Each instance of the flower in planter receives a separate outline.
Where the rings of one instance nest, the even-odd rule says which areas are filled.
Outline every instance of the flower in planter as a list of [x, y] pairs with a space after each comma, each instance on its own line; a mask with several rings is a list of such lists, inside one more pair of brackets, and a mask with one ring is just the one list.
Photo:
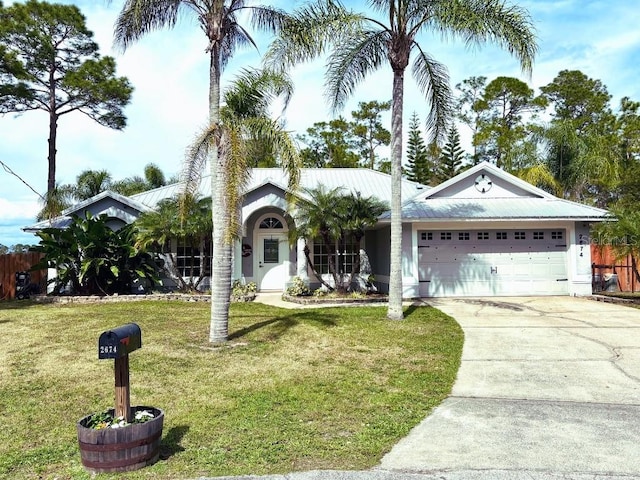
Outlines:
[[153, 414], [147, 410], [136, 411], [132, 422], [128, 423], [123, 416], [113, 418], [112, 411], [107, 410], [103, 412], [99, 412], [92, 415], [87, 422], [86, 426], [89, 428], [99, 430], [109, 428], [122, 428], [132, 424], [144, 423], [156, 417]]

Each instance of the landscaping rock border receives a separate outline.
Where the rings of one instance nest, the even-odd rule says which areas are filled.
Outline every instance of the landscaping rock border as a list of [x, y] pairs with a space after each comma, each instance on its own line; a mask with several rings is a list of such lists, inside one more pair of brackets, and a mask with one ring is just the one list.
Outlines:
[[196, 302], [201, 302], [210, 303], [211, 299], [211, 295], [177, 294], [170, 293], [168, 294], [143, 294], [123, 295], [101, 296], [50, 296], [44, 295], [32, 296], [31, 300], [40, 303], [51, 303], [62, 304], [79, 303], [83, 304], [92, 303], [104, 303], [142, 301], [152, 300], [155, 301], [173, 301]]
[[382, 303], [388, 302], [388, 296], [384, 295], [370, 295], [360, 298], [341, 297], [323, 296], [319, 297], [309, 296], [292, 296], [285, 293], [281, 296], [283, 300], [289, 302], [303, 305], [334, 304], [359, 304]]

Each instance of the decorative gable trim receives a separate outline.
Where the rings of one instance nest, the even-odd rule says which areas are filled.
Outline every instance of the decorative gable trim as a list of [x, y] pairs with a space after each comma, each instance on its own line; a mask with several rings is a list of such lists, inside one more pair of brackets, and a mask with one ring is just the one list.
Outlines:
[[549, 193], [528, 183], [521, 179], [501, 169], [489, 162], [486, 161], [474, 166], [458, 175], [429, 190], [425, 193], [418, 194], [414, 199], [426, 200], [430, 198], [438, 197], [439, 193], [444, 191], [455, 185], [470, 181], [475, 177], [483, 173], [487, 174], [495, 178], [499, 178], [505, 182], [538, 198], [553, 199], [557, 198]]

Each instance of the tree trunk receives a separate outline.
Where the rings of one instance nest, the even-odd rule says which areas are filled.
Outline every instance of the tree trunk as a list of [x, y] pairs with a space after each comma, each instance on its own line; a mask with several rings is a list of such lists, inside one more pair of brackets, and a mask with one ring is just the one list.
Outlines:
[[47, 189], [47, 194], [46, 198], [50, 199], [56, 187], [56, 155], [57, 151], [56, 148], [57, 126], [58, 115], [54, 112], [49, 112], [49, 127], [48, 150], [48, 166]]
[[[211, 276], [211, 312], [209, 341], [214, 343], [223, 342], [228, 339], [228, 324], [231, 289], [231, 244], [225, 239], [229, 216], [225, 195], [225, 156], [219, 154], [220, 134], [217, 132], [215, 143], [210, 150], [210, 156], [213, 230], [212, 239], [213, 246]], [[220, 124], [220, 51], [219, 42], [212, 42], [210, 66], [210, 81], [209, 102], [210, 122], [211, 126]]]
[[318, 272], [310, 256], [310, 251], [307, 245], [305, 245], [304, 249], [304, 253], [307, 260], [308, 264], [311, 268], [313, 273], [318, 281], [323, 285], [329, 290], [331, 291], [333, 288], [323, 279], [321, 274], [319, 273]]
[[402, 126], [403, 104], [403, 70], [394, 69], [392, 104], [391, 165], [391, 210], [390, 266], [389, 299], [387, 318], [394, 320], [403, 320], [402, 297], [403, 290], [402, 283], [402, 215], [401, 206], [402, 202], [401, 195], [402, 167]]

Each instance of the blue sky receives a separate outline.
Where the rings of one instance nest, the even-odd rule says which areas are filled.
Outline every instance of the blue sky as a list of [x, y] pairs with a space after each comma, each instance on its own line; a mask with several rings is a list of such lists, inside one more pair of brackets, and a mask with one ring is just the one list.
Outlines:
[[[205, 123], [207, 116], [208, 62], [205, 38], [192, 18], [185, 17], [175, 29], [154, 32], [123, 53], [112, 48], [113, 24], [122, 2], [117, 0], [63, 0], [58, 3], [76, 4], [82, 11], [103, 52], [116, 58], [119, 75], [127, 76], [135, 88], [132, 100], [126, 111], [129, 126], [122, 132], [113, 131], [96, 124], [82, 114], [70, 114], [61, 119], [58, 132], [57, 179], [59, 183], [73, 183], [80, 172], [86, 169], [107, 169], [115, 180], [142, 173], [145, 164], [154, 162], [169, 176], [179, 172], [186, 148]], [[527, 0], [513, 2], [527, 9], [532, 16], [538, 39], [539, 51], [531, 77], [523, 76], [516, 61], [500, 49], [490, 46], [469, 50], [458, 41], [426, 36], [419, 39], [422, 46], [434, 57], [448, 66], [452, 86], [471, 76], [485, 76], [490, 80], [502, 75], [518, 77], [536, 89], [551, 82], [561, 69], [580, 70], [590, 77], [603, 81], [613, 98], [612, 107], [616, 109], [623, 95], [640, 101], [640, 83], [638, 79], [640, 60], [640, 10], [633, 0]], [[17, 117], [11, 113], [0, 117], [0, 159], [39, 192], [46, 191], [48, 118], [44, 112], [36, 111]], [[35, 243], [36, 237], [22, 232], [19, 228], [33, 223], [39, 209], [38, 196], [16, 178], [0, 168], [0, 244]], [[296, 86], [296, 92], [284, 116], [289, 129], [301, 134], [314, 123], [331, 119], [332, 115], [323, 98], [323, 61], [299, 66], [290, 72]], [[359, 101], [389, 100], [391, 90], [391, 72], [385, 68], [364, 82], [342, 113], [348, 117]], [[413, 110], [424, 119], [427, 107], [407, 74], [405, 84], [405, 127]], [[259, 65], [261, 53], [247, 50], [238, 53], [223, 74], [223, 82], [232, 78], [239, 68]], [[304, 2], [280, 0], [280, 7], [290, 9]], [[367, 7], [364, 1], [344, 2], [363, 12]], [[262, 52], [266, 49], [268, 37], [258, 43]], [[4, 0], [5, 6], [15, 2]]]

